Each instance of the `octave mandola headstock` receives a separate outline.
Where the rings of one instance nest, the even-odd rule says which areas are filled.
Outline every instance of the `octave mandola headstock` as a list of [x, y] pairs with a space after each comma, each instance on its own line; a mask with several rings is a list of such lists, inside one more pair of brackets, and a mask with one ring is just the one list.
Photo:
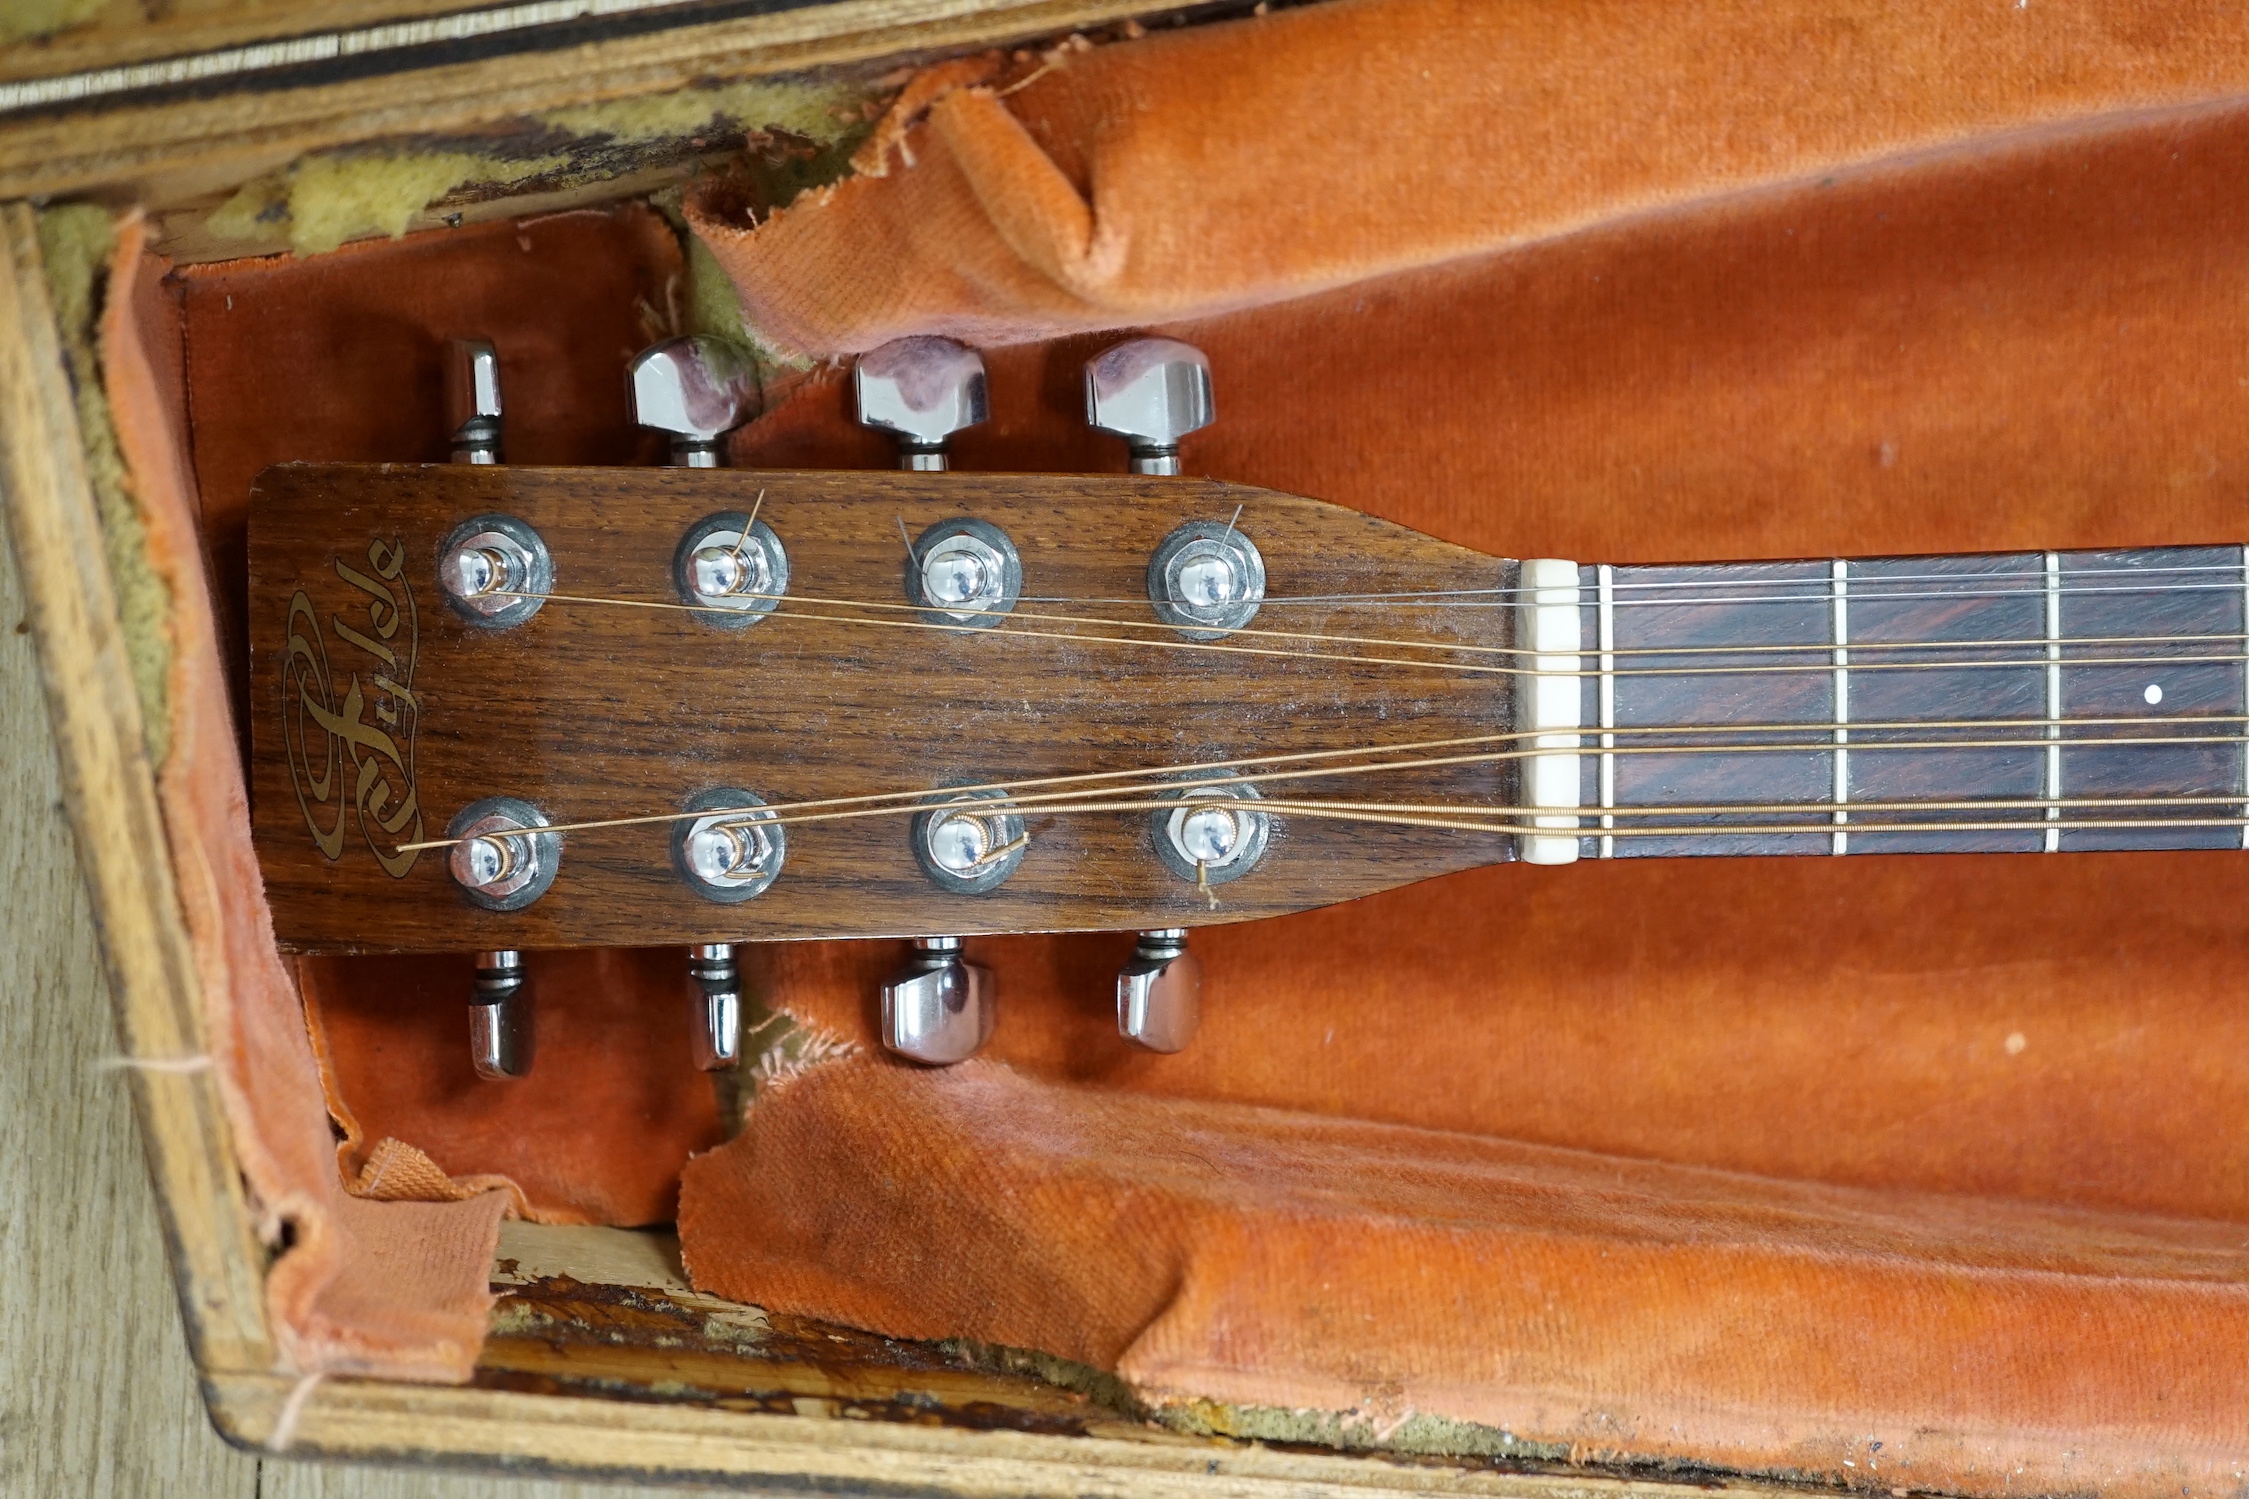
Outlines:
[[[280, 942], [301, 951], [415, 951], [1185, 926], [1294, 912], [1513, 856], [1506, 834], [1285, 811], [1291, 796], [1334, 804], [1510, 802], [1515, 762], [1471, 747], [1375, 778], [1347, 770], [1368, 746], [1493, 740], [1512, 724], [1509, 608], [1420, 610], [1409, 639], [1377, 644], [1341, 595], [1508, 590], [1517, 567], [1312, 499], [1187, 478], [292, 464], [262, 474], [250, 509], [254, 830]], [[1157, 586], [1189, 591], [1256, 559], [1265, 600], [1250, 623], [1151, 602], [1151, 559], [1170, 541]], [[1229, 775], [1257, 788], [1253, 809], [1184, 827], [1178, 802], [1203, 810]], [[560, 829], [459, 844], [478, 814]], [[1003, 610], [943, 612], [987, 585], [1012, 593]], [[474, 852], [505, 863], [534, 846], [544, 865], [462, 870]], [[693, 609], [686, 587], [738, 588], [723, 609]], [[928, 810], [972, 794], [996, 803], [988, 814]]]

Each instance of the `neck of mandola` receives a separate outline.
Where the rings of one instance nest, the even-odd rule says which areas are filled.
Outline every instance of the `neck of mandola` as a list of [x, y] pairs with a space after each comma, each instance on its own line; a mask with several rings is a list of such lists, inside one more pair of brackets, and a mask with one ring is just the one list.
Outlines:
[[1531, 732], [1521, 789], [1540, 831], [1519, 840], [1527, 862], [1697, 854], [1825, 854], [2249, 847], [2249, 759], [2242, 746], [2249, 705], [2244, 646], [2249, 560], [2241, 546], [1673, 566], [1585, 566], [1548, 560], [1522, 563], [1516, 622], [1517, 660], [1537, 674], [1517, 681], [1518, 727]]

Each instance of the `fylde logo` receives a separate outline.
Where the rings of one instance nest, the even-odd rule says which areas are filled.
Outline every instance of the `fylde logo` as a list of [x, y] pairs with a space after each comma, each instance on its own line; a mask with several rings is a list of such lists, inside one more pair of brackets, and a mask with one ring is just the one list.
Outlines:
[[[343, 857], [349, 819], [356, 818], [361, 838], [384, 871], [403, 879], [420, 855], [396, 847], [421, 840], [423, 827], [414, 776], [414, 738], [419, 706], [412, 690], [419, 628], [412, 593], [402, 577], [406, 552], [402, 539], [370, 541], [363, 567], [339, 557], [333, 567], [347, 605], [323, 623], [309, 593], [298, 589], [289, 605], [287, 645], [281, 668], [282, 714], [287, 758], [295, 794], [316, 846], [331, 861]], [[340, 651], [332, 669], [327, 637], [331, 630]], [[339, 697], [336, 685], [339, 671], [350, 673]]]

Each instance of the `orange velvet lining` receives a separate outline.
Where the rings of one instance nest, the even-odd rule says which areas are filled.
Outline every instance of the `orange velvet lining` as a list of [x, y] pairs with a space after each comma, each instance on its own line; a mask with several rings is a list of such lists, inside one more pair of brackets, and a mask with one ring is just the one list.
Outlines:
[[491, 1307], [487, 1270], [506, 1196], [443, 1202], [374, 1203], [347, 1195], [336, 1171], [318, 1071], [289, 970], [276, 950], [248, 827], [247, 803], [194, 495], [182, 452], [176, 387], [166, 374], [178, 327], [154, 283], [162, 264], [144, 253], [141, 224], [128, 220], [114, 259], [102, 336], [105, 387], [145, 528], [150, 566], [169, 594], [171, 750], [157, 784], [216, 1077], [261, 1237], [278, 1248], [284, 1223], [294, 1231], [294, 1245], [278, 1253], [265, 1282], [269, 1326], [281, 1367], [290, 1372], [353, 1372], [454, 1382], [469, 1376]]
[[1783, 0], [1688, 6], [1579, 0], [1520, 7], [1473, 0], [1337, 0], [1090, 51], [1063, 48], [1001, 90], [958, 68], [901, 102], [927, 124], [879, 133], [863, 175], [758, 222], [722, 182], [690, 200], [690, 218], [739, 283], [755, 327], [786, 349], [816, 355], [865, 350], [897, 335], [938, 332], [989, 345], [1250, 308], [1777, 183], [1808, 182], [1856, 166], [2148, 110], [2235, 100], [2249, 92], [2249, 12], [2214, 0], [2177, 0], [2119, 8], [2099, 1]]
[[524, 1212], [541, 1221], [638, 1225], [671, 1221], [676, 1216], [679, 1172], [689, 1155], [723, 1139], [721, 1085], [695, 1071], [690, 1036], [689, 985], [679, 950], [587, 950], [538, 954], [530, 965], [534, 1055], [530, 1076], [505, 1085], [478, 1081], [467, 1051], [465, 1003], [473, 974], [471, 955], [301, 960], [298, 969], [333, 1077], [333, 1107], [346, 1125], [343, 1161], [365, 1191], [406, 1192], [369, 1152], [387, 1140], [407, 1143], [453, 1179], [499, 1177], [520, 1193]]
[[972, 1334], [1119, 1370], [1146, 1397], [1349, 1412], [1362, 1440], [1398, 1430], [1413, 1415], [1473, 1420], [1525, 1439], [1611, 1456], [1832, 1474], [1854, 1485], [1996, 1492], [2196, 1493], [2229, 1488], [2240, 1454], [2239, 1379], [2249, 1313], [2240, 1227], [1793, 1183], [1354, 1120], [1044, 1084], [982, 1059], [939, 1073], [860, 1059], [816, 1070], [756, 1106], [740, 1139], [690, 1165], [683, 1240], [698, 1285], [924, 1338]]

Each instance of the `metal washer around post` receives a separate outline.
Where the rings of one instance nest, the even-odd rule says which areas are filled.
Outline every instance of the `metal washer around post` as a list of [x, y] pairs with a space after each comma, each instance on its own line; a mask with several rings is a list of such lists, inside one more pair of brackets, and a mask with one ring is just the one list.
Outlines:
[[[696, 606], [695, 619], [714, 628], [732, 630], [745, 629], [774, 612], [791, 579], [788, 556], [777, 534], [762, 520], [752, 523], [748, 513], [726, 510], [706, 516], [687, 529], [673, 555], [672, 578], [681, 602]], [[731, 601], [716, 601], [695, 591], [692, 568], [695, 556], [717, 537], [731, 547], [748, 527], [748, 546], [759, 549], [768, 575], [767, 587], [756, 591], [761, 597], [739, 597]]]
[[[1023, 572], [1019, 552], [1004, 531], [985, 521], [959, 516], [928, 527], [912, 544], [905, 568], [905, 588], [909, 602], [926, 611], [922, 617], [930, 623], [971, 628], [996, 628], [1021, 599]], [[926, 561], [941, 551], [945, 542], [955, 538], [965, 538], [979, 557], [988, 552], [998, 565], [999, 587], [990, 595], [992, 602], [978, 610], [952, 609], [929, 597], [922, 583]]]
[[[786, 859], [786, 827], [777, 821], [777, 814], [769, 813], [744, 819], [764, 826], [760, 827], [772, 851], [756, 877], [736, 884], [719, 885], [703, 880], [691, 867], [687, 852], [688, 840], [712, 819], [706, 818], [675, 820], [671, 841], [672, 863], [685, 882], [702, 898], [721, 904], [740, 904], [761, 894], [777, 880]], [[764, 808], [767, 804], [755, 793], [736, 787], [717, 787], [699, 793], [688, 799], [683, 811], [721, 813], [743, 808]]]
[[965, 875], [943, 866], [932, 852], [930, 835], [948, 814], [980, 802], [1008, 801], [1008, 793], [996, 789], [939, 791], [924, 801], [932, 809], [917, 814], [912, 824], [911, 841], [915, 858], [930, 881], [949, 893], [972, 895], [986, 893], [1004, 883], [1020, 865], [1026, 852], [1024, 822], [1019, 813], [985, 814], [979, 819], [990, 828], [993, 849], [1007, 848], [1011, 851], [993, 858], [973, 874]]
[[[1185, 523], [1168, 534], [1151, 555], [1146, 574], [1148, 595], [1158, 619], [1193, 640], [1215, 640], [1248, 625], [1256, 616], [1266, 592], [1266, 569], [1261, 554], [1249, 537], [1231, 524], [1204, 520]], [[1223, 556], [1235, 570], [1241, 584], [1237, 601], [1219, 606], [1194, 605], [1178, 599], [1177, 570], [1199, 555]]]
[[[522, 910], [540, 898], [554, 882], [562, 852], [562, 836], [558, 831], [536, 832], [520, 840], [529, 844], [536, 871], [528, 881], [503, 897], [490, 896], [456, 882], [456, 887], [465, 899], [487, 910], [504, 913]], [[515, 797], [498, 796], [481, 799], [462, 809], [447, 826], [448, 839], [462, 839], [513, 829], [545, 829], [550, 822], [534, 805]]]
[[[1237, 814], [1244, 827], [1239, 851], [1224, 863], [1199, 865], [1182, 851], [1174, 837], [1173, 821], [1189, 814], [1184, 810], [1157, 810], [1150, 815], [1150, 836], [1157, 856], [1173, 874], [1191, 883], [1217, 885], [1236, 880], [1252, 872], [1262, 859], [1270, 842], [1272, 817], [1260, 808]], [[1177, 801], [1193, 798], [1240, 800], [1255, 803], [1262, 799], [1255, 784], [1237, 780], [1231, 771], [1198, 772], [1195, 779], [1215, 783], [1158, 792], [1158, 800]]]
[[[469, 542], [484, 535], [502, 538], [521, 550], [527, 574], [519, 591], [543, 595], [554, 591], [555, 573], [552, 557], [541, 535], [529, 524], [511, 515], [492, 513], [472, 517], [454, 528], [438, 548], [437, 561], [441, 576], [445, 559]], [[453, 611], [472, 626], [485, 629], [505, 629], [521, 624], [540, 611], [545, 598], [517, 598], [496, 607], [481, 607], [476, 600], [461, 597], [441, 585], [439, 591]]]

